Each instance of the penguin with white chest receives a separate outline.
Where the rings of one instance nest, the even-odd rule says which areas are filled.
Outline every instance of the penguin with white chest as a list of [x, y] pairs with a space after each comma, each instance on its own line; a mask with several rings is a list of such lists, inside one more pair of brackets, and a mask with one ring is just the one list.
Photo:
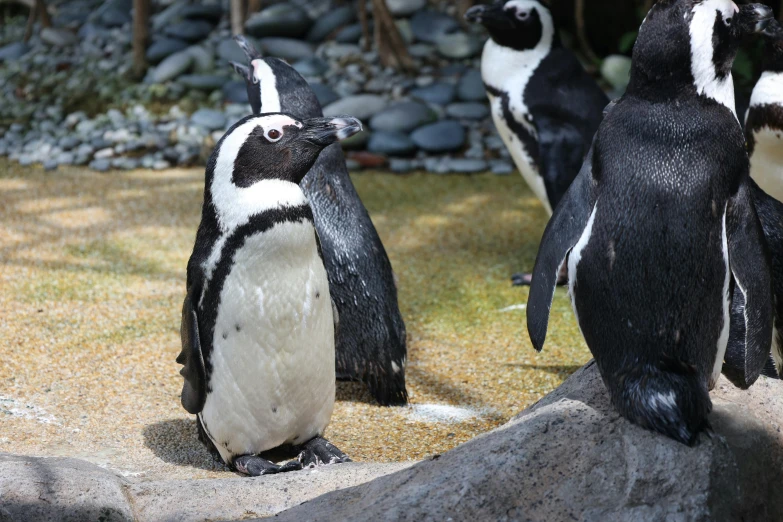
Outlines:
[[[361, 381], [367, 384], [372, 395], [382, 406], [406, 404], [405, 368], [407, 359], [406, 330], [398, 305], [397, 290], [391, 263], [369, 215], [351, 181], [340, 145], [335, 145], [325, 149], [302, 182], [301, 186], [313, 209], [315, 225], [321, 240], [325, 265], [330, 283], [330, 290], [341, 319], [341, 324], [336, 343], [336, 369], [338, 378]], [[233, 68], [245, 79], [251, 107], [255, 114], [282, 111], [300, 118], [322, 117], [322, 108], [307, 81], [292, 67], [279, 59], [262, 57], [248, 40], [238, 35], [236, 41], [248, 56], [249, 66], [232, 63]]]
[[[694, 444], [699, 432], [707, 428], [711, 403], [708, 392], [717, 381], [728, 345], [743, 356], [745, 381], [752, 384], [768, 360], [772, 338], [773, 304], [769, 259], [763, 234], [753, 203], [743, 134], [735, 113], [731, 67], [742, 35], [762, 31], [772, 18], [771, 9], [760, 5], [737, 6], [729, 0], [659, 0], [648, 14], [635, 43], [629, 89], [605, 116], [581, 171], [547, 225], [536, 262], [527, 310], [528, 329], [534, 346], [540, 351], [545, 341], [549, 312], [560, 265], [567, 262], [570, 293], [576, 317], [616, 409], [630, 421], [687, 444]], [[744, 335], [732, 335], [732, 289], [737, 287], [743, 299], [740, 315]]]
[[[549, 213], [555, 208], [578, 173], [602, 117], [602, 111], [610, 100], [584, 69], [572, 52], [562, 46], [550, 11], [538, 0], [511, 0], [497, 2], [489, 6], [475, 6], [467, 11], [465, 19], [485, 26], [491, 36], [484, 48], [481, 64], [482, 77], [487, 91], [496, 128], [523, 177]], [[515, 285], [529, 284], [530, 274], [516, 274], [511, 278]]]
[[[302, 120], [279, 113], [244, 118], [232, 127], [219, 142], [207, 165], [202, 218], [187, 271], [187, 293], [182, 312], [182, 351], [177, 359], [185, 380], [181, 398], [184, 409], [197, 416], [200, 439], [231, 468], [252, 476], [292, 470], [303, 466], [349, 461], [342, 452], [321, 437], [331, 417], [335, 396], [335, 316], [311, 208], [299, 184], [324, 148], [361, 130], [361, 122], [352, 118], [321, 118]], [[301, 450], [298, 460], [280, 467], [257, 455], [261, 452], [289, 444]]]
[[783, 202], [783, 38], [779, 35], [770, 35], [766, 43], [762, 75], [754, 88], [746, 118], [745, 129], [751, 165], [751, 176], [765, 192]]

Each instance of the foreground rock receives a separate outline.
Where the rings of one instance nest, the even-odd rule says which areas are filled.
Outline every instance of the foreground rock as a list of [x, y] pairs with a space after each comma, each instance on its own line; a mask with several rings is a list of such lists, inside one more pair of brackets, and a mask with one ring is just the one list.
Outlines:
[[250, 478], [237, 477], [206, 480], [176, 480], [135, 483], [88, 462], [69, 458], [39, 458], [0, 454], [0, 519], [4, 522], [29, 521], [91, 520], [108, 522], [123, 521], [191, 521], [243, 519], [254, 516], [269, 516], [323, 494], [337, 489], [355, 486], [389, 473], [401, 470], [411, 464], [365, 464], [353, 463], [273, 476]]
[[783, 504], [777, 501], [783, 473], [783, 435], [779, 432], [783, 414], [783, 383], [762, 378], [750, 391], [740, 391], [722, 378], [712, 396], [715, 407], [710, 420], [715, 431], [711, 439], [705, 435], [694, 449], [640, 428], [619, 417], [610, 404], [596, 367], [590, 364], [570, 377], [560, 388], [499, 429], [479, 437], [435, 459], [357, 487], [323, 496], [279, 515], [278, 520], [489, 520], [690, 521], [783, 520]]

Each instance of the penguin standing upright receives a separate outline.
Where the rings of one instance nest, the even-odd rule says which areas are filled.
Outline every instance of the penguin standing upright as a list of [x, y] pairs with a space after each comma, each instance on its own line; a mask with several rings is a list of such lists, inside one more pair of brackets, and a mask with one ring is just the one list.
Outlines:
[[[302, 120], [280, 113], [243, 118], [228, 131], [217, 145], [207, 164], [202, 218], [187, 271], [187, 293], [182, 312], [182, 351], [176, 361], [185, 366], [181, 372], [185, 379], [181, 400], [186, 411], [197, 415], [199, 438], [231, 468], [252, 476], [299, 469], [303, 466], [348, 461], [345, 455], [321, 437], [331, 417], [335, 396], [334, 348], [335, 322], [328, 281], [309, 204], [299, 185], [324, 148], [361, 130], [361, 124], [355, 118], [318, 118]], [[261, 452], [288, 444], [301, 448], [299, 459], [280, 467], [258, 456]]]
[[[401, 405], [407, 402], [405, 382], [406, 350], [406, 329], [398, 306], [396, 285], [390, 261], [374, 226], [351, 181], [340, 146], [336, 144], [325, 149], [302, 183], [302, 188], [312, 206], [316, 228], [320, 237], [331, 292], [340, 316], [341, 324], [336, 343], [336, 365], [338, 378], [360, 380], [367, 384], [373, 397], [382, 405]], [[288, 64], [276, 58], [263, 58], [245, 38], [239, 36], [235, 39], [248, 56], [251, 67], [233, 63], [233, 67], [246, 81], [250, 103], [255, 114], [282, 111], [300, 118], [322, 117], [322, 109], [314, 93], [304, 78]]]
[[[550, 11], [537, 0], [497, 1], [489, 6], [479, 5], [468, 10], [465, 16], [468, 21], [480, 23], [487, 28], [491, 38], [485, 44], [481, 64], [482, 77], [487, 91], [495, 124], [520, 173], [551, 215], [578, 172], [602, 117], [602, 111], [609, 101], [594, 79], [588, 75], [572, 52], [561, 45]], [[515, 285], [530, 284], [530, 274], [516, 274], [511, 278]]]
[[[729, 342], [738, 344], [731, 348], [743, 355], [745, 380], [752, 384], [768, 360], [772, 338], [773, 303], [768, 254], [752, 198], [748, 162], [741, 128], [735, 113], [731, 69], [740, 39], [746, 34], [762, 31], [772, 19], [772, 10], [762, 5], [737, 6], [729, 0], [659, 0], [646, 16], [634, 48], [630, 83], [626, 93], [611, 109], [600, 126], [583, 167], [546, 228], [536, 262], [527, 310], [528, 330], [536, 350], [543, 347], [558, 268], [567, 260], [569, 289], [577, 321], [618, 411], [632, 422], [687, 444], [694, 444], [700, 431], [707, 427], [711, 403], [708, 392], [717, 381]], [[741, 321], [744, 335], [733, 335], [732, 288], [742, 296]]]
[[745, 129], [751, 166], [751, 176], [765, 192], [783, 202], [783, 37], [771, 35], [766, 43], [762, 75], [753, 90], [746, 118]]

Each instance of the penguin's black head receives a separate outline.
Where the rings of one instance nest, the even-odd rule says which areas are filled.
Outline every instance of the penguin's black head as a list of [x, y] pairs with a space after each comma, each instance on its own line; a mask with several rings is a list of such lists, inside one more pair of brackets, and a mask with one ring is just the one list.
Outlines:
[[233, 38], [248, 57], [248, 66], [231, 61], [232, 68], [245, 80], [249, 101], [254, 114], [278, 112], [285, 112], [297, 115], [302, 118], [322, 117], [322, 110], [317, 98], [307, 82], [295, 69], [280, 59], [268, 57], [264, 58], [250, 41], [243, 36], [239, 35]]
[[634, 49], [629, 93], [669, 99], [684, 95], [701, 95], [715, 100], [734, 110], [733, 81], [731, 77], [731, 69], [741, 40], [745, 35], [763, 32], [772, 20], [772, 9], [760, 4], [751, 4], [740, 7], [730, 0], [659, 0], [651, 9], [641, 27]]
[[777, 20], [772, 20], [763, 33], [766, 38], [766, 44], [762, 70], [772, 72], [779, 73], [783, 72], [783, 27]]
[[554, 37], [554, 23], [550, 12], [543, 4], [536, 0], [509, 0], [497, 2], [491, 5], [480, 5], [470, 8], [465, 15], [466, 20], [473, 23], [480, 23], [486, 27], [493, 41], [501, 46], [520, 51], [533, 49], [543, 41], [552, 41]]
[[332, 144], [349, 137], [362, 130], [361, 122], [354, 118], [346, 117], [299, 120], [281, 112], [247, 117], [241, 120], [228, 131], [218, 144], [210, 160], [208, 169], [230, 172], [233, 185], [246, 188], [261, 180], [278, 179], [299, 184], [315, 162], [322, 150]]

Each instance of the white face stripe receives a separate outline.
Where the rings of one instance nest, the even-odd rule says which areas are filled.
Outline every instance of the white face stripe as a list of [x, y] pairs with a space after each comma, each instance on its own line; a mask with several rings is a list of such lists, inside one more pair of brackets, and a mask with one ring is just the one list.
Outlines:
[[504, 10], [515, 8], [518, 18], [525, 13], [530, 13], [535, 9], [538, 13], [541, 20], [543, 21], [545, 17], [551, 21], [551, 17], [548, 12], [545, 13], [546, 10], [541, 8], [541, 6], [538, 2], [531, 0], [510, 0], [504, 4]]
[[261, 89], [261, 110], [265, 113], [270, 113], [281, 112], [281, 106], [279, 94], [276, 87], [276, 78], [273, 71], [263, 59], [256, 59], [251, 62], [253, 69], [253, 75], [255, 82], [259, 84]]
[[762, 74], [753, 91], [750, 102], [750, 107], [772, 104], [783, 105], [783, 73], [777, 72], [767, 71]]
[[301, 123], [287, 116], [276, 114], [269, 116], [260, 116], [249, 120], [232, 131], [222, 142], [216, 163], [210, 188], [210, 192], [216, 211], [219, 224], [222, 232], [226, 233], [247, 222], [251, 216], [267, 210], [284, 206], [297, 206], [307, 203], [304, 195], [297, 184], [281, 180], [264, 180], [245, 188], [237, 187], [232, 181], [235, 160], [241, 148], [253, 130], [262, 125], [267, 134], [271, 129], [281, 129], [288, 125], [296, 125], [301, 127]]
[[717, 12], [721, 13], [724, 21], [735, 16], [739, 9], [731, 0], [706, 0], [694, 6], [692, 10], [693, 16], [690, 26], [691, 67], [697, 92], [714, 100], [730, 109], [736, 118], [733, 78], [731, 74], [721, 79], [716, 76], [713, 58], [714, 54], [713, 39], [714, 28]]

